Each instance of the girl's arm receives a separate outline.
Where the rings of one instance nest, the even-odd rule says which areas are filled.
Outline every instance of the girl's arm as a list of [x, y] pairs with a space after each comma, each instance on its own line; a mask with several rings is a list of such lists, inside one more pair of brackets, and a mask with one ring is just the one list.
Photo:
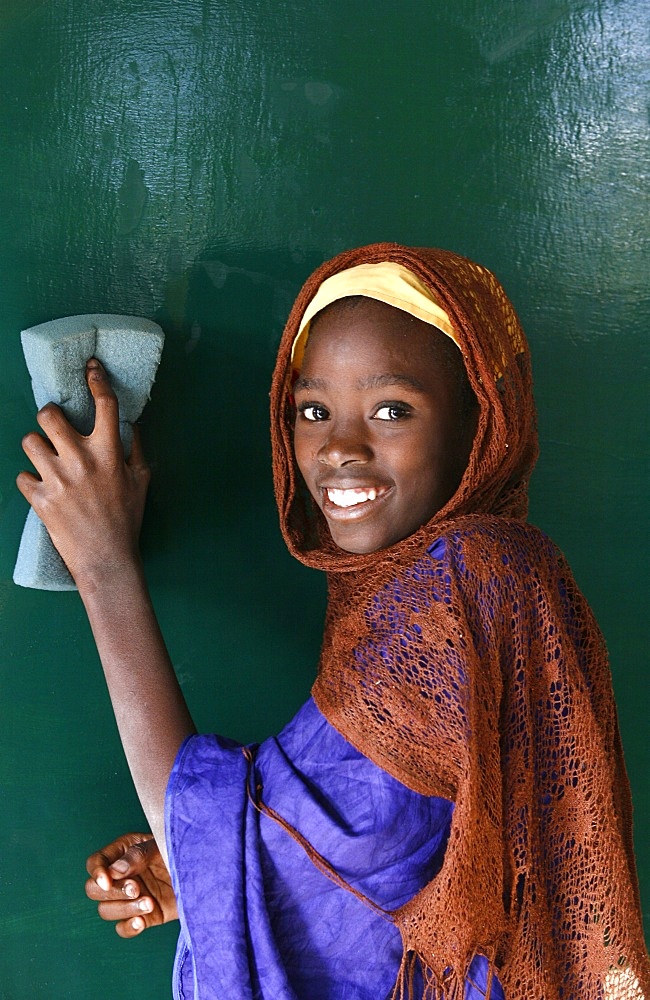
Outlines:
[[184, 738], [196, 731], [179, 686], [153, 610], [138, 549], [138, 538], [150, 474], [136, 433], [130, 458], [126, 463], [119, 434], [118, 403], [102, 365], [93, 358], [87, 364], [87, 380], [96, 405], [95, 429], [87, 438], [75, 432], [56, 405], [48, 404], [36, 417], [47, 438], [33, 431], [23, 439], [23, 447], [39, 475], [22, 472], [16, 484], [47, 528], [56, 547], [74, 578], [87, 613], [104, 670], [123, 746], [140, 801], [165, 860], [164, 811], [165, 792], [173, 761]]

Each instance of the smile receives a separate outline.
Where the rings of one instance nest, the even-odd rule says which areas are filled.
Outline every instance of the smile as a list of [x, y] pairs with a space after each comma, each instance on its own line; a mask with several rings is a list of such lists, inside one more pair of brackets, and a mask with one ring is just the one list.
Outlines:
[[326, 494], [329, 501], [334, 505], [341, 508], [347, 508], [364, 503], [375, 500], [378, 494], [378, 490], [372, 486], [368, 488], [342, 489], [326, 489]]
[[341, 509], [346, 509], [352, 507], [359, 507], [364, 504], [376, 499], [381, 496], [386, 492], [385, 488], [378, 488], [375, 486], [364, 486], [351, 489], [339, 489], [325, 488], [325, 495], [332, 506]]

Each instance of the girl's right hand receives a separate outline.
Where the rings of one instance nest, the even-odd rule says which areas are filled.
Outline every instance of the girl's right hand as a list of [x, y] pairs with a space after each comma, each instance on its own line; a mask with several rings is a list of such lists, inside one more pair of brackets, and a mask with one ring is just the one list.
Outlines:
[[97, 359], [90, 359], [86, 367], [86, 379], [95, 404], [95, 425], [91, 435], [83, 436], [71, 426], [58, 406], [49, 403], [38, 412], [37, 420], [44, 435], [32, 431], [23, 438], [23, 448], [37, 473], [22, 472], [17, 479], [18, 487], [45, 525], [56, 547], [82, 592], [89, 586], [94, 589], [108, 576], [111, 585], [124, 568], [138, 561], [138, 539], [150, 474], [144, 458], [136, 428], [130, 459], [126, 462], [120, 437], [118, 401], [105, 370]]
[[90, 876], [85, 885], [86, 896], [99, 903], [98, 912], [101, 918], [108, 921], [116, 921], [116, 931], [121, 937], [130, 938], [137, 936], [144, 930], [178, 918], [176, 902], [169, 874], [156, 843], [151, 834], [130, 833], [122, 836], [88, 858], [86, 868]]

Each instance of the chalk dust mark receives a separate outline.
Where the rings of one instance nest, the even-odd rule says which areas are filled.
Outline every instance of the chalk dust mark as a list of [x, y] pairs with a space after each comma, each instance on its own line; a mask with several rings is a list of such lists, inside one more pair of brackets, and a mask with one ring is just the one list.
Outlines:
[[129, 159], [127, 166], [124, 180], [118, 192], [119, 215], [118, 228], [119, 235], [128, 235], [136, 229], [142, 220], [149, 193], [144, 181], [144, 172], [135, 159]]

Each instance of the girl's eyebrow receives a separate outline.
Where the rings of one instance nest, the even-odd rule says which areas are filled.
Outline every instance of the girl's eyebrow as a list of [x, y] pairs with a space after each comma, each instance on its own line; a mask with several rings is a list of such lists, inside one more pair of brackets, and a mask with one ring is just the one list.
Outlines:
[[[361, 390], [384, 388], [395, 386], [406, 387], [421, 393], [426, 391], [422, 383], [410, 375], [394, 373], [387, 373], [374, 375], [358, 380], [356, 387]], [[294, 385], [294, 392], [301, 391], [324, 391], [330, 386], [328, 380], [320, 377], [312, 378], [299, 376]]]
[[322, 378], [306, 378], [302, 376], [299, 376], [294, 384], [294, 392], [301, 390], [324, 390], [327, 388], [328, 384], [327, 380]]
[[373, 389], [390, 387], [394, 385], [413, 389], [419, 392], [426, 392], [425, 388], [419, 380], [412, 376], [401, 373], [388, 373], [371, 376], [358, 381], [357, 385], [359, 389]]

